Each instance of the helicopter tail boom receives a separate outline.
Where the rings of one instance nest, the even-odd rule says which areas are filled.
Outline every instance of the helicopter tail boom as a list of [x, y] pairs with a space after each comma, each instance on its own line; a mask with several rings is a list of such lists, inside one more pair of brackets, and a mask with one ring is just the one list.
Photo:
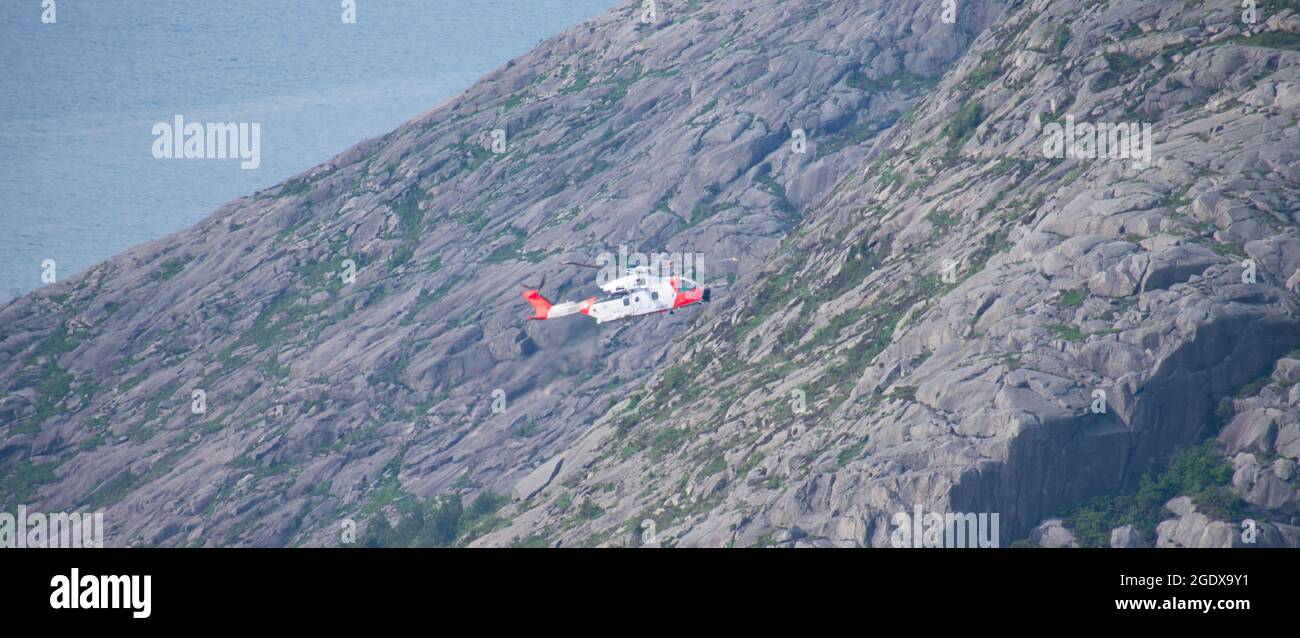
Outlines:
[[567, 302], [554, 305], [536, 290], [527, 290], [522, 293], [523, 298], [530, 304], [534, 311], [534, 315], [528, 318], [532, 320], [544, 320], [562, 317], [580, 313], [586, 314], [587, 309], [594, 303], [595, 297], [581, 302]]

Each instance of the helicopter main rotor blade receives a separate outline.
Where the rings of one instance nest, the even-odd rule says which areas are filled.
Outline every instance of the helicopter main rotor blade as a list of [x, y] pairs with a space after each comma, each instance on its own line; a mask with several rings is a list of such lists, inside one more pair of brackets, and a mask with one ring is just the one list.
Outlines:
[[578, 262], [568, 261], [562, 261], [561, 264], [593, 269], [599, 269], [603, 267], [597, 265]]
[[544, 287], [546, 279], [546, 274], [543, 274], [538, 286], [533, 286], [525, 282], [520, 282], [520, 285], [527, 289], [535, 290], [540, 292]]

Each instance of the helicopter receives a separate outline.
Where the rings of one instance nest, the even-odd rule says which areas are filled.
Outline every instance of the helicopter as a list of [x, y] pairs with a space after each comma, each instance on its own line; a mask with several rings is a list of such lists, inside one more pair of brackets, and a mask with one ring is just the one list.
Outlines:
[[[657, 264], [649, 266], [639, 266], [625, 269], [625, 274], [597, 286], [609, 296], [605, 298], [591, 297], [581, 301], [552, 303], [539, 292], [545, 283], [545, 275], [538, 286], [523, 284], [526, 289], [521, 296], [531, 305], [534, 314], [528, 320], [546, 320], [581, 314], [595, 319], [598, 324], [622, 319], [659, 313], [668, 313], [698, 303], [707, 303], [712, 300], [712, 287], [727, 285], [723, 283], [704, 286], [686, 277], [674, 274], [664, 275]], [[566, 265], [588, 268], [603, 268], [599, 266], [577, 262], [561, 262]]]

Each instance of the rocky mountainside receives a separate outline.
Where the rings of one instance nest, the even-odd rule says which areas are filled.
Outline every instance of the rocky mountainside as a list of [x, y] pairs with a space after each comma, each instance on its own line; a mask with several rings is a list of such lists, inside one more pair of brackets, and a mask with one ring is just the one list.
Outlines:
[[[1235, 538], [1240, 518], [1256, 520], [1263, 543], [1300, 545], [1295, 468], [1300, 431], [1292, 403], [1295, 359], [1285, 356], [1300, 344], [1296, 304], [1300, 85], [1300, 12], [1293, 2], [1244, 31], [1234, 7], [1182, 2], [1039, 2], [1012, 3], [930, 93], [873, 143], [870, 156], [791, 232], [769, 265], [742, 276], [733, 303], [692, 327], [667, 369], [565, 451], [559, 472], [502, 528], [478, 540], [483, 545], [535, 537], [559, 544], [637, 544], [653, 528], [656, 543], [679, 545], [889, 545], [892, 516], [921, 504], [926, 511], [999, 513], [1002, 538], [1052, 542], [1044, 528], [1082, 526], [1110, 521], [1126, 544], [1223, 544]], [[1049, 126], [1072, 122], [1151, 124], [1151, 161], [1044, 157]], [[1160, 473], [1178, 451], [1221, 431], [1224, 448], [1175, 475]], [[1236, 514], [1210, 541], [1211, 517], [1193, 512], [1196, 505]], [[1158, 527], [1120, 529], [1125, 515], [1146, 518], [1156, 497]], [[1069, 512], [1067, 525], [1043, 519]]]
[[[698, 253], [750, 268], [763, 261], [807, 209], [867, 156], [867, 142], [889, 127], [957, 58], [998, 7], [966, 10], [960, 24], [944, 24], [924, 2], [660, 2], [652, 23], [633, 2], [551, 39], [455, 98], [380, 139], [366, 141], [315, 170], [222, 208], [196, 227], [133, 250], [0, 309], [3, 506], [25, 503], [48, 509], [105, 508], [112, 545], [279, 545], [336, 540], [340, 518], [363, 520], [410, 496], [503, 491], [581, 434], [621, 398], [620, 386], [645, 380], [685, 328], [690, 313], [599, 327], [583, 321], [525, 325], [519, 283], [549, 275], [548, 295], [583, 297], [595, 291], [590, 271], [559, 265], [619, 250]], [[804, 130], [810, 152], [789, 155], [795, 128]], [[203, 391], [204, 412], [192, 410], [194, 390]], [[498, 395], [506, 400], [503, 414], [491, 410]]]
[[[959, 2], [951, 25], [940, 1], [659, 1], [653, 21], [631, 2], [550, 40], [429, 113], [286, 183], [225, 206], [196, 227], [133, 250], [0, 309], [0, 507], [105, 510], [109, 545], [338, 545], [341, 522], [360, 521], [367, 542], [493, 545], [888, 545], [893, 514], [912, 510], [999, 513], [1002, 539], [1052, 544], [1233, 544], [1240, 517], [1259, 521], [1262, 543], [1300, 545], [1300, 429], [1298, 276], [1300, 177], [1300, 5], [1261, 1], [1257, 23], [1243, 24], [1237, 3], [1115, 1]], [[597, 326], [583, 318], [524, 324], [518, 284], [548, 275], [547, 294], [566, 299], [592, 295], [591, 272], [560, 264], [620, 248], [689, 253], [735, 261], [732, 286], [703, 309]], [[1079, 123], [1148, 125], [1150, 158], [1045, 157], [1045, 138]]]

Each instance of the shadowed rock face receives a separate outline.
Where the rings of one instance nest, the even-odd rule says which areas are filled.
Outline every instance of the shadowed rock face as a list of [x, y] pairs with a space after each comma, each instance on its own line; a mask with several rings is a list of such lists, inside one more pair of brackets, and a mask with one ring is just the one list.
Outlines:
[[[1280, 360], [1300, 343], [1293, 277], [1298, 268], [1300, 53], [1269, 45], [1300, 29], [1300, 8], [1274, 10], [1244, 34], [1235, 8], [1128, 1], [965, 3], [951, 26], [933, 2], [660, 2], [659, 24], [643, 25], [629, 5], [559, 35], [423, 117], [280, 186], [228, 205], [199, 226], [132, 251], [0, 309], [0, 461], [3, 505], [107, 509], [108, 544], [336, 544], [339, 519], [388, 514], [403, 495], [516, 493], [491, 525], [457, 542], [495, 546], [532, 538], [559, 545], [636, 545], [643, 520], [654, 521], [657, 543], [677, 545], [888, 545], [895, 512], [998, 512], [1003, 540], [1043, 536], [1030, 530], [1063, 508], [1099, 493], [1132, 488], [1181, 446], [1219, 433], [1235, 460], [1234, 490], [1274, 519], [1268, 539], [1295, 538], [1294, 468], [1296, 414], [1279, 380], [1250, 404], [1225, 400], [1262, 375], [1299, 381]], [[549, 273], [547, 294], [564, 299], [591, 295], [590, 273], [559, 265], [619, 247], [739, 259], [736, 283], [703, 309], [621, 323], [523, 322], [517, 284]], [[1044, 139], [1065, 122], [1151, 124], [1151, 161], [1044, 157]], [[1167, 545], [1223, 544], [1224, 532], [1179, 501], [1174, 524], [1119, 536]], [[808, 153], [791, 152], [795, 128], [807, 132]], [[194, 389], [206, 392], [206, 414], [189, 409]], [[349, 258], [359, 267], [352, 284], [339, 277]], [[504, 153], [490, 151], [494, 130], [504, 131]]]

